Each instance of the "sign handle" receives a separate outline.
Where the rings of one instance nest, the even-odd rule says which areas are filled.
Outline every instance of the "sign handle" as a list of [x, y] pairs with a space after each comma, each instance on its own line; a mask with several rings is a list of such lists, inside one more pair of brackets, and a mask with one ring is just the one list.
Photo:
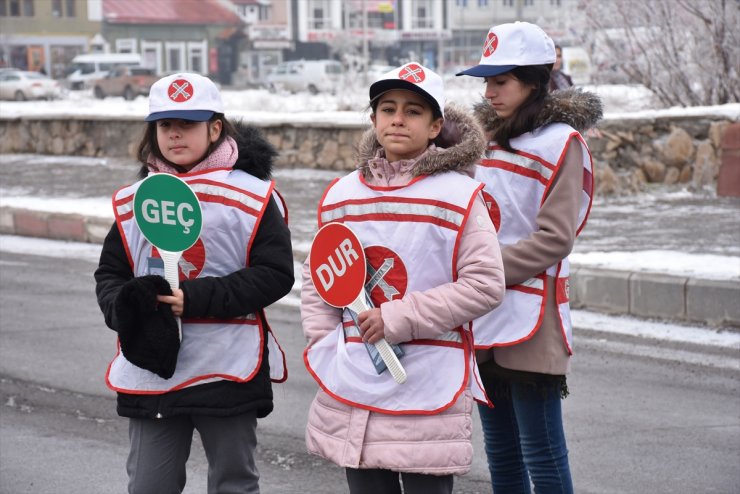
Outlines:
[[[407, 375], [400, 361], [389, 344], [384, 338], [373, 344], [386, 365], [394, 380], [399, 384], [405, 383]], [[358, 314], [365, 311], [370, 310], [365, 302], [364, 297], [364, 290], [347, 308]]]
[[[171, 289], [173, 290], [179, 287], [179, 268], [178, 264], [182, 254], [182, 251], [175, 252], [158, 249], [161, 257], [164, 263], [164, 277], [170, 286]], [[180, 317], [176, 317], [180, 341], [182, 341], [182, 323]]]

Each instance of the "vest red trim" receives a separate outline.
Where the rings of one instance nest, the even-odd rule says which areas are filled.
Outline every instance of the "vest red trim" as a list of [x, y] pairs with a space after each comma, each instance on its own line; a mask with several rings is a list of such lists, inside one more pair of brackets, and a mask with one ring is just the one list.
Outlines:
[[[408, 270], [408, 286], [406, 292], [425, 289], [457, 279], [456, 258], [461, 234], [465, 227], [473, 202], [482, 188], [481, 184], [459, 174], [416, 178], [413, 182], [403, 187], [369, 187], [357, 171], [343, 178], [333, 181], [322, 196], [318, 214], [319, 226], [332, 222], [350, 223], [366, 248], [380, 246], [398, 254]], [[304, 362], [308, 371], [324, 391], [338, 401], [351, 406], [391, 415], [436, 414], [450, 407], [468, 387], [479, 387], [481, 401], [489, 403], [476, 374], [472, 338], [468, 330], [457, 328], [436, 339], [418, 339], [403, 343], [405, 354], [402, 360], [409, 376], [407, 382], [399, 386], [384, 374], [377, 375], [364, 345], [349, 317], [345, 315], [343, 324], [304, 350]], [[406, 235], [416, 232], [438, 231], [440, 245], [434, 254], [421, 254], [420, 245], [412, 246], [401, 240], [403, 228]], [[446, 367], [451, 380], [438, 388], [428, 387], [428, 368], [439, 369]], [[425, 256], [435, 265], [446, 266], [443, 271], [425, 274], [418, 263]], [[454, 183], [459, 194], [454, 201], [447, 200], [449, 183]], [[347, 328], [354, 328], [354, 333], [346, 333]]]
[[[554, 124], [537, 130], [535, 134], [528, 133], [514, 139], [512, 144], [517, 150], [511, 153], [495, 143], [489, 143], [485, 158], [480, 162], [476, 178], [487, 183], [485, 190], [496, 200], [502, 216], [499, 236], [502, 246], [513, 244], [531, 234], [536, 227], [535, 219], [540, 207], [546, 198], [571, 144], [577, 140], [584, 150], [581, 210], [576, 236], [585, 225], [592, 204], [593, 180], [591, 155], [581, 135], [565, 124]], [[563, 298], [562, 289], [567, 284], [568, 262], [566, 258], [539, 275], [522, 284], [508, 287], [503, 303], [495, 310], [474, 321], [474, 334], [476, 338], [476, 348], [488, 348], [513, 345], [531, 339], [543, 322], [547, 296], [553, 296], [557, 299], [563, 339], [569, 352], [571, 351], [570, 336], [571, 330], [567, 295]], [[557, 288], [554, 294], [549, 294], [547, 288], [547, 276], [554, 278]], [[527, 201], [538, 200], [537, 206]], [[513, 174], [509, 180], [508, 173]]]
[[[174, 376], [169, 380], [165, 380], [128, 362], [120, 352], [120, 346], [106, 373], [106, 382], [110, 388], [120, 392], [134, 394], [160, 394], [216, 379], [246, 382], [252, 379], [262, 366], [265, 343], [270, 349], [270, 374], [273, 381], [281, 382], [288, 379], [284, 353], [277, 342], [261, 310], [262, 320], [255, 313], [242, 317], [221, 320], [213, 318], [190, 318], [182, 320], [184, 336]], [[195, 276], [222, 276], [248, 265], [249, 253], [261, 220], [274, 190], [274, 183], [260, 180], [241, 171], [221, 169], [189, 174], [177, 175], [191, 186], [202, 206], [204, 213], [204, 234], [201, 238], [201, 251], [225, 241], [244, 246], [244, 251], [237, 249], [203, 257], [203, 266]], [[154, 249], [140, 233], [133, 220], [133, 199], [139, 183], [121, 189], [114, 194], [113, 203], [116, 220], [129, 263], [136, 277], [146, 273], [145, 260]], [[224, 353], [217, 355], [198, 353], [201, 339], [222, 346]], [[216, 227], [220, 222], [232, 222], [237, 230], [223, 231]]]

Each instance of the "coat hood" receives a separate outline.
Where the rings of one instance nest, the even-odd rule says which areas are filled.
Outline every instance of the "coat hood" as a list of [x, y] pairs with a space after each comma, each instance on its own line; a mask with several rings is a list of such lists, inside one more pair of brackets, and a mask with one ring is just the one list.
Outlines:
[[[426, 154], [413, 165], [411, 172], [413, 176], [430, 175], [451, 171], [457, 171], [470, 174], [470, 170], [483, 153], [486, 147], [486, 141], [481, 126], [470, 113], [454, 105], [447, 105], [445, 109], [445, 119], [443, 129], [434, 142], [437, 148], [433, 147]], [[369, 160], [375, 157], [381, 146], [376, 138], [374, 127], [364, 133], [357, 147], [355, 160], [364, 176], [368, 177], [370, 173], [366, 165]]]
[[236, 130], [235, 140], [237, 144], [238, 152], [239, 156], [233, 168], [242, 170], [262, 180], [270, 180], [275, 158], [278, 154], [277, 150], [263, 136], [260, 130], [255, 127], [246, 124], [241, 121], [231, 121]]
[[[544, 108], [537, 117], [534, 128], [538, 128], [551, 123], [564, 123], [581, 132], [593, 127], [603, 117], [603, 109], [601, 100], [596, 94], [576, 88], [569, 88], [550, 93], [546, 96]], [[484, 99], [474, 105], [474, 113], [476, 117], [483, 125], [485, 131], [489, 133], [495, 131], [502, 121], [497, 115], [487, 100]]]

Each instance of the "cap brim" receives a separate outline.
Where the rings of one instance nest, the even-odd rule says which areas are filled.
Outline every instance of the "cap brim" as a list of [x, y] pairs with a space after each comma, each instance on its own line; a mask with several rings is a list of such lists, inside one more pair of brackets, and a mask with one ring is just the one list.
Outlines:
[[481, 64], [460, 72], [456, 74], [456, 76], [465, 75], [480, 77], [490, 77], [502, 74], [510, 71], [517, 67], [517, 65], [510, 65], [498, 66]]
[[373, 83], [370, 87], [369, 93], [371, 103], [383, 94], [388, 91], [396, 89], [408, 90], [418, 94], [428, 101], [432, 108], [438, 110], [441, 114], [443, 112], [438, 103], [431, 95], [417, 85], [400, 79], [386, 79]]
[[145, 119], [145, 121], [150, 122], [165, 119], [176, 119], [194, 121], [207, 121], [211, 119], [215, 112], [207, 110], [173, 110], [169, 111], [155, 112], [148, 115]]

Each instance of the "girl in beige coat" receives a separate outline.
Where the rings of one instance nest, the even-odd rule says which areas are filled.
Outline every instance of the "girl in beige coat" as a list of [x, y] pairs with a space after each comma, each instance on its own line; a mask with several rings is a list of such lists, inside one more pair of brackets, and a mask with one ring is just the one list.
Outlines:
[[461, 73], [485, 79], [485, 101], [476, 107], [476, 114], [486, 130], [489, 143], [484, 157], [476, 169], [476, 177], [483, 182], [495, 215], [506, 275], [507, 292], [502, 306], [473, 323], [483, 382], [495, 408], [479, 407], [493, 489], [495, 493], [530, 494], [532, 482], [537, 493], [573, 493], [561, 410], [561, 397], [566, 396], [565, 375], [569, 369], [572, 348], [572, 330], [568, 302], [568, 258], [576, 237], [585, 224], [590, 209], [593, 186], [592, 165], [588, 149], [579, 131], [593, 126], [602, 114], [599, 98], [571, 89], [548, 94], [549, 73], [556, 58], [554, 43], [537, 25], [518, 22], [491, 27], [483, 48], [480, 64]]

